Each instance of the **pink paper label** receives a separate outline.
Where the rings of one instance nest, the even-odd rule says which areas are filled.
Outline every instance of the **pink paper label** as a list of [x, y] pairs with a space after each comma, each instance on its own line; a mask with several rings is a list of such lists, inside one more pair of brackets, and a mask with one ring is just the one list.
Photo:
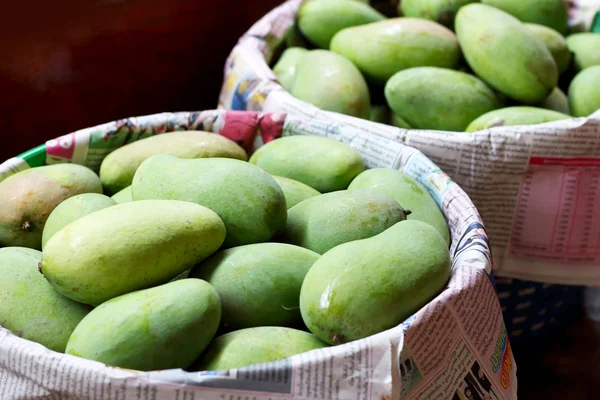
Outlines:
[[511, 257], [522, 259], [570, 264], [597, 264], [600, 260], [600, 158], [555, 158], [531, 157], [528, 169], [521, 184], [509, 250]]
[[228, 111], [225, 116], [225, 121], [219, 133], [223, 136], [238, 143], [243, 148], [248, 151], [252, 149], [252, 145], [257, 134], [258, 122], [258, 113], [245, 112], [239, 111]]
[[75, 146], [75, 133], [71, 133], [55, 139], [47, 141], [46, 145], [47, 161], [48, 164], [52, 163], [61, 162], [66, 160], [70, 161], [73, 157]]
[[265, 144], [282, 136], [284, 123], [287, 114], [269, 113], [264, 115], [260, 122], [260, 127], [261, 135], [262, 139]]

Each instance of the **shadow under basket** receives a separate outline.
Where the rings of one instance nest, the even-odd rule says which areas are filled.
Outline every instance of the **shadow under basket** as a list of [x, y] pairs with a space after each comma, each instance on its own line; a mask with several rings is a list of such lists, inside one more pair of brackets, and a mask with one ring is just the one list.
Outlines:
[[495, 277], [495, 284], [509, 337], [511, 342], [515, 346], [523, 345], [552, 334], [578, 316], [583, 306], [583, 300], [584, 286], [578, 286], [551, 284], [508, 278]]

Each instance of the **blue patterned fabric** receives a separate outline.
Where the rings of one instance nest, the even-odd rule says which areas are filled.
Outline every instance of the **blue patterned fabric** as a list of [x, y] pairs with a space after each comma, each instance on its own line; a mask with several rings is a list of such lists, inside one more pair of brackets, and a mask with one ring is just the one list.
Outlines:
[[583, 287], [549, 284], [505, 278], [495, 277], [496, 288], [504, 316], [505, 322], [511, 343], [515, 345], [523, 344], [540, 337], [548, 335], [569, 321], [580, 311], [583, 301]]

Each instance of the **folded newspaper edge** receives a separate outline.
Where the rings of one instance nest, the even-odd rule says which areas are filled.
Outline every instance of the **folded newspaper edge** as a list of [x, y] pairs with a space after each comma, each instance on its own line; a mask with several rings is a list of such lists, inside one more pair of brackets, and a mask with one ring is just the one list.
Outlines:
[[[321, 110], [292, 96], [280, 86], [268, 64], [293, 22], [301, 0], [290, 0], [274, 9], [253, 25], [239, 41], [227, 60], [224, 83], [218, 107], [226, 109], [292, 113], [308, 120], [317, 119], [327, 122], [329, 130], [363, 132], [400, 142], [420, 150], [458, 183], [469, 195], [482, 216], [492, 241], [495, 273], [499, 276], [550, 283], [584, 285], [600, 285], [600, 245], [596, 239], [600, 233], [600, 207], [592, 205], [600, 203], [600, 110], [587, 118], [577, 118], [538, 125], [497, 127], [473, 133], [434, 131], [412, 129], [408, 130]], [[576, 10], [588, 11], [593, 0], [573, 4], [571, 18], [578, 19]], [[382, 146], [372, 147], [372, 153], [387, 151]], [[552, 203], [553, 195], [559, 203]]]
[[[453, 273], [446, 289], [428, 304], [397, 327], [361, 340], [297, 355], [284, 360], [227, 371], [186, 372], [182, 370], [139, 372], [110, 367], [100, 363], [54, 352], [0, 328], [0, 399], [68, 398], [73, 399], [199, 399], [210, 400], [237, 398], [266, 399], [405, 399], [454, 398], [469, 390], [497, 399], [515, 399], [517, 389], [516, 367], [490, 274], [492, 263], [486, 232], [477, 211], [463, 190], [420, 152], [393, 140], [362, 132], [330, 131], [326, 122], [278, 113], [260, 113], [214, 110], [202, 112], [165, 113], [121, 120], [85, 129], [48, 141], [45, 145], [0, 164], [0, 180], [26, 168], [65, 162], [79, 163], [97, 171], [104, 156], [122, 145], [152, 135], [178, 130], [204, 130], [225, 135], [248, 149], [281, 136], [294, 135], [318, 135], [331, 137], [346, 143], [362, 154], [368, 167], [387, 167], [400, 169], [423, 184], [441, 207], [448, 220], [452, 239]], [[387, 148], [386, 158], [372, 154], [373, 144]]]

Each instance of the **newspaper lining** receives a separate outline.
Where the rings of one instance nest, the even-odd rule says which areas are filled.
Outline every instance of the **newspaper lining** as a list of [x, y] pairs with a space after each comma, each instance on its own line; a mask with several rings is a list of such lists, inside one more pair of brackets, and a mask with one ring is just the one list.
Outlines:
[[[177, 130], [200, 129], [222, 134], [250, 149], [280, 136], [305, 134], [328, 136], [349, 144], [361, 153], [369, 167], [388, 167], [401, 169], [422, 183], [440, 205], [447, 218], [452, 238], [453, 274], [446, 290], [401, 325], [377, 335], [343, 345], [316, 350], [279, 361], [235, 370], [188, 373], [182, 370], [155, 371], [143, 373], [109, 367], [103, 364], [53, 352], [0, 328], [0, 399], [153, 399], [194, 400], [250, 399], [257, 400], [294, 399], [418, 399], [459, 398], [469, 391], [502, 399], [516, 399], [516, 367], [507, 337], [498, 301], [488, 274], [492, 266], [487, 236], [478, 212], [462, 189], [423, 154], [392, 139], [351, 129], [313, 118], [275, 113], [257, 113], [216, 110], [199, 113], [166, 113], [117, 121], [86, 129], [49, 141], [46, 146], [45, 163], [78, 162], [97, 170], [100, 159], [119, 146], [147, 136]], [[0, 180], [30, 166], [28, 156], [18, 156], [0, 165]]]

